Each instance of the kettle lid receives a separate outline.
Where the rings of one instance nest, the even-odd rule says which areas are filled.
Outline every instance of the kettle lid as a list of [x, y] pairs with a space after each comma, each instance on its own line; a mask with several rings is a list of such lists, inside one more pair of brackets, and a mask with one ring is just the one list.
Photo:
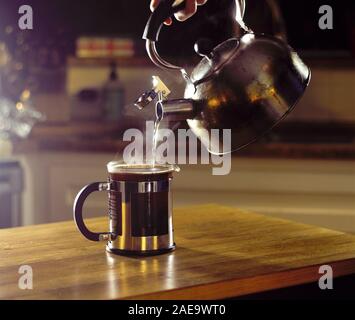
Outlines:
[[233, 57], [237, 50], [239, 46], [239, 40], [235, 38], [231, 38], [218, 45], [208, 54], [204, 55], [202, 59], [192, 72], [191, 76], [191, 80], [195, 83], [210, 77], [219, 70]]

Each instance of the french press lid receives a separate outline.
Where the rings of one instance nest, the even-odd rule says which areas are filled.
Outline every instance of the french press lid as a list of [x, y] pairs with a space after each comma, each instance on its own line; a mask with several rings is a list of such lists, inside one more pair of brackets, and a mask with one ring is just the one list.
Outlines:
[[125, 163], [121, 161], [112, 161], [107, 164], [107, 168], [108, 172], [113, 174], [136, 175], [151, 175], [169, 173], [180, 170], [178, 166], [174, 165], [166, 164], [155, 164], [155, 165], [147, 163], [147, 164]]

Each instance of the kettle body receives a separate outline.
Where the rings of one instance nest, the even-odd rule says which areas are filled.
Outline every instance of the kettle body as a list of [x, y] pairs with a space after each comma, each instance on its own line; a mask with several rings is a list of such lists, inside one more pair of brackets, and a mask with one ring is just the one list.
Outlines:
[[[289, 113], [302, 95], [310, 80], [310, 71], [294, 50], [281, 40], [263, 35], [256, 35], [252, 33], [247, 33], [239, 39], [230, 39], [221, 44], [210, 53], [210, 57], [204, 57], [191, 74], [191, 83], [187, 83], [184, 99], [193, 105], [192, 118], [186, 119], [190, 127], [194, 132], [208, 148], [211, 153], [219, 154], [239, 149], [254, 141], [267, 132]], [[231, 129], [231, 150], [223, 150], [221, 133], [218, 141], [214, 141], [212, 136], [207, 135], [213, 129]], [[224, 61], [211, 69], [211, 58]]]

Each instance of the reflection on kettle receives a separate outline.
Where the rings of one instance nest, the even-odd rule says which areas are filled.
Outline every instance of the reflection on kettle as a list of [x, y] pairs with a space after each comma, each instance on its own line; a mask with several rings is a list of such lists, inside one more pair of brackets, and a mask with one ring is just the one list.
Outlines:
[[[190, 77], [182, 67], [172, 65], [159, 56], [155, 47], [163, 21], [177, 11], [182, 9], [184, 2], [174, 7], [175, 1], [167, 0], [160, 2], [159, 6], [152, 14], [148, 21], [144, 34], [147, 44], [147, 51], [152, 61], [159, 67], [180, 70], [186, 82], [185, 94], [183, 99], [167, 100], [164, 94], [160, 95], [156, 112], [159, 117], [168, 117], [173, 120], [186, 120], [192, 130], [196, 134], [211, 153], [220, 154], [237, 150], [256, 140], [272, 128], [291, 111], [304, 92], [310, 80], [310, 70], [303, 62], [294, 50], [283, 41], [277, 38], [260, 34], [255, 34], [241, 22], [241, 18], [236, 17], [245, 33], [239, 38], [232, 38], [220, 44], [208, 53], [204, 53], [201, 61], [193, 70]], [[213, 129], [231, 129], [231, 150], [222, 149], [221, 134], [216, 140], [210, 139], [207, 133]], [[146, 94], [137, 101], [137, 105], [142, 108], [156, 96], [152, 93], [159, 93], [159, 89]], [[244, 11], [244, 1], [237, 1], [237, 10], [242, 18]], [[204, 50], [199, 50], [201, 46], [198, 42], [195, 48], [200, 55]]]

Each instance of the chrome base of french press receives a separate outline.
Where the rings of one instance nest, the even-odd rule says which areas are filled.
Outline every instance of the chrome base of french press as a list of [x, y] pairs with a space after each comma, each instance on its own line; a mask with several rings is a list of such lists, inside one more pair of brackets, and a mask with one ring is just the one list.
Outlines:
[[155, 236], [139, 237], [130, 237], [118, 236], [113, 240], [108, 242], [106, 246], [106, 251], [111, 253], [120, 255], [137, 256], [146, 256], [157, 255], [169, 252], [175, 250], [175, 245], [172, 234], [168, 234], [164, 235]]
[[172, 247], [168, 248], [167, 248], [152, 250], [140, 251], [142, 250], [124, 250], [120, 249], [112, 248], [111, 249], [109, 245], [106, 246], [106, 251], [112, 254], [126, 256], [153, 256], [163, 254], [174, 251], [175, 249], [175, 243]]

